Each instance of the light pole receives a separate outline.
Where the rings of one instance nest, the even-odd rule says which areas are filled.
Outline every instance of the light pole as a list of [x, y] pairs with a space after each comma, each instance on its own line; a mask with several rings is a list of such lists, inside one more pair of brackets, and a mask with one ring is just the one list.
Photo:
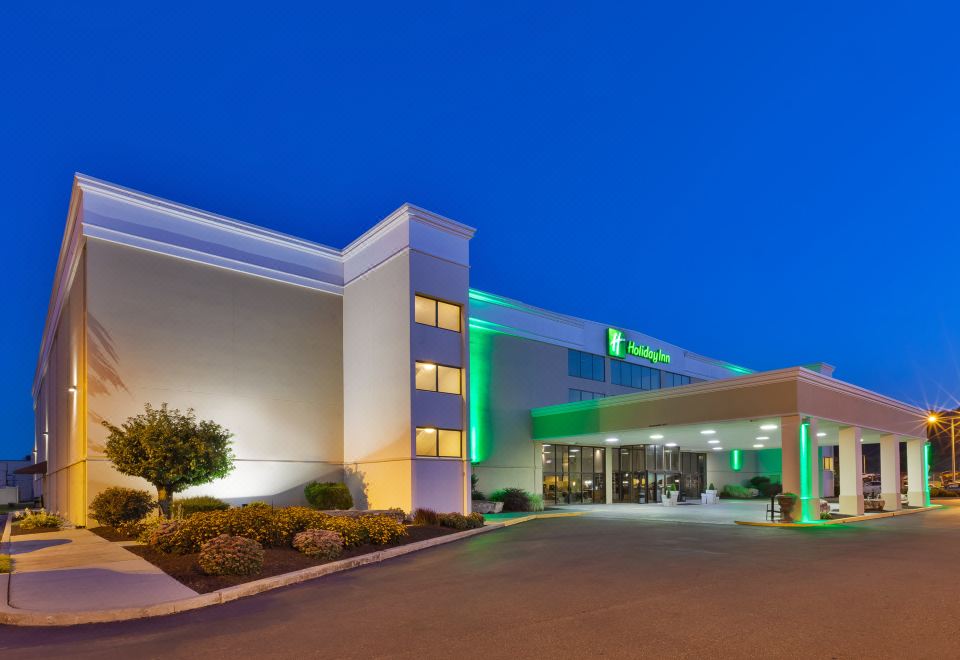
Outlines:
[[[958, 415], [958, 411], [951, 411], [949, 416], [950, 424], [951, 456], [951, 480], [955, 482], [958, 481], [956, 458], [956, 423]], [[928, 415], [927, 420], [932, 427], [940, 422], [945, 421], [945, 416], [932, 413]]]

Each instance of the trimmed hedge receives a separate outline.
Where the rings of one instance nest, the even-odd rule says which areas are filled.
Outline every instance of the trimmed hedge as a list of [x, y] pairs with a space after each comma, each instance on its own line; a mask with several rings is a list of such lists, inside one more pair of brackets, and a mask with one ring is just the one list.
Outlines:
[[289, 546], [297, 534], [309, 529], [322, 529], [339, 533], [345, 547], [356, 546], [367, 542], [379, 545], [393, 543], [406, 535], [406, 528], [391, 515], [364, 515], [353, 517], [331, 515], [306, 507], [289, 507], [278, 509], [262, 506], [249, 506], [225, 511], [200, 512], [183, 519], [159, 522], [144, 532], [143, 540], [160, 551], [187, 554], [196, 552], [208, 541], [221, 535], [240, 536], [256, 541], [264, 547]]
[[353, 499], [346, 485], [342, 483], [332, 482], [312, 482], [305, 487], [304, 491], [307, 501], [314, 507], [321, 510], [345, 510], [353, 507]]
[[295, 549], [308, 556], [326, 559], [336, 559], [343, 551], [343, 538], [337, 533], [329, 530], [309, 529], [297, 534], [294, 538], [292, 544]]
[[224, 511], [230, 508], [229, 504], [217, 498], [210, 496], [196, 496], [179, 499], [174, 499], [172, 507], [172, 517], [177, 518], [186, 518], [191, 516], [195, 513], [213, 511]]
[[90, 515], [102, 524], [116, 529], [125, 523], [131, 523], [141, 520], [157, 506], [149, 491], [120, 487], [110, 487], [97, 494], [90, 504]]

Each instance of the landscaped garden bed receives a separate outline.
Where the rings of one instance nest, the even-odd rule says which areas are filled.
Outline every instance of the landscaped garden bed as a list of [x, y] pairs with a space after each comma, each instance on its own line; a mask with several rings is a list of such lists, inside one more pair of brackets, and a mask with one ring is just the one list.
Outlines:
[[150, 546], [126, 546], [127, 550], [145, 559], [188, 587], [200, 593], [205, 593], [268, 577], [375, 552], [388, 548], [426, 540], [458, 532], [448, 527], [411, 525], [406, 527], [407, 535], [398, 541], [387, 546], [367, 543], [344, 549], [340, 555], [332, 559], [308, 556], [291, 547], [264, 547], [263, 567], [260, 573], [248, 575], [207, 575], [200, 568], [198, 563], [199, 553], [182, 554], [164, 553]]

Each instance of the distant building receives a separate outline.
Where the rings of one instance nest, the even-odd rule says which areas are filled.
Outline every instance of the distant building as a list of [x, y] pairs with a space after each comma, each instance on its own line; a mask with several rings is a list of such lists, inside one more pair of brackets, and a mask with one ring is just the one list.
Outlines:
[[21, 459], [0, 460], [0, 487], [17, 487], [19, 492], [19, 502], [26, 502], [31, 501], [34, 497], [34, 477], [30, 474], [16, 474], [15, 471], [23, 468], [27, 468], [32, 465], [33, 461], [31, 456], [27, 456]]

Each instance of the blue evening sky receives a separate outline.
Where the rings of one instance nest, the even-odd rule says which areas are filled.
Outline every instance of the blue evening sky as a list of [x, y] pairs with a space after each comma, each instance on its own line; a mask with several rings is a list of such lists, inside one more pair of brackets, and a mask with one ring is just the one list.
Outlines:
[[579, 3], [307, 3], [293, 10], [288, 3], [118, 3], [16, 2], [0, 7], [0, 118], [3, 296], [0, 458], [32, 450], [31, 383], [75, 171], [340, 248], [405, 200], [479, 228], [472, 245], [472, 285], [547, 308], [647, 332], [698, 352], [761, 370], [823, 360], [837, 366], [837, 377], [922, 405], [948, 402], [960, 389], [956, 338], [960, 312], [954, 303], [960, 159], [960, 17], [953, 3]]

